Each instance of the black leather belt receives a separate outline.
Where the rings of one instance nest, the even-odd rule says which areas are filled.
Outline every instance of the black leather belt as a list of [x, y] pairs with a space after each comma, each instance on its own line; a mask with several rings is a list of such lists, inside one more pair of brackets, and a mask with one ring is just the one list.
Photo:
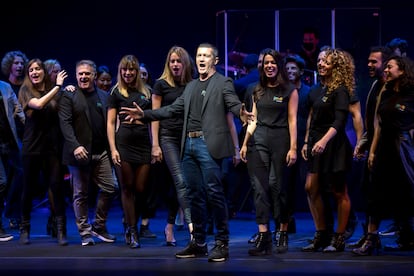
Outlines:
[[203, 131], [195, 131], [191, 132], [188, 132], [187, 136], [191, 138], [198, 138], [202, 136], [203, 136]]

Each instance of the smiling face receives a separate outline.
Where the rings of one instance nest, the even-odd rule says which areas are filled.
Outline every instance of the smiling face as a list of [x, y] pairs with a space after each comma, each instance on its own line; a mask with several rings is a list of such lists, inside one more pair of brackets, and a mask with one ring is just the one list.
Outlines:
[[273, 56], [269, 54], [268, 54], [264, 56], [263, 65], [263, 70], [265, 74], [268, 79], [275, 79], [278, 73], [278, 68], [277, 63]]
[[302, 72], [303, 72], [295, 62], [287, 62], [285, 66], [288, 77], [291, 82], [294, 83], [301, 78]]
[[390, 81], [394, 80], [400, 77], [404, 72], [404, 71], [400, 69], [400, 67], [395, 59], [390, 59], [387, 63], [385, 69], [384, 68], [385, 77], [387, 82]]
[[317, 62], [318, 69], [318, 73], [321, 77], [325, 78], [331, 75], [332, 73], [333, 64], [332, 63], [332, 57], [327, 55], [326, 51], [321, 51], [318, 56], [318, 64]]
[[42, 66], [36, 62], [35, 62], [31, 64], [28, 69], [28, 75], [30, 79], [34, 86], [39, 88], [39, 84], [40, 85], [44, 82], [45, 72]]
[[368, 58], [368, 72], [370, 77], [373, 78], [382, 76], [383, 72], [382, 53], [380, 52], [371, 52]]
[[112, 85], [112, 78], [110, 74], [106, 72], [102, 72], [98, 78], [97, 77], [96, 83], [97, 87], [105, 91], [109, 91]]
[[81, 64], [77, 66], [76, 71], [76, 75], [77, 81], [79, 88], [83, 90], [90, 91], [94, 90], [94, 82], [96, 75], [96, 73], [93, 67], [88, 64]]

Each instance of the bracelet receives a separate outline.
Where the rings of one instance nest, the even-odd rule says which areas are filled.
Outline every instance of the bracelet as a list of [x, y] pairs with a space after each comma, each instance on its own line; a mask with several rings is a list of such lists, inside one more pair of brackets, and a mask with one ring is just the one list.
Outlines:
[[57, 86], [59, 89], [63, 86], [58, 84], [57, 84], [54, 86]]
[[304, 144], [308, 144], [308, 142], [306, 141], [304, 141]]

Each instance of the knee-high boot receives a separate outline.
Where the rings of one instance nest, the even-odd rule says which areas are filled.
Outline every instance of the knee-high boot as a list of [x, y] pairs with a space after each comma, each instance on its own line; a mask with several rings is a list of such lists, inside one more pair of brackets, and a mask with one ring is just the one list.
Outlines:
[[64, 246], [68, 245], [67, 234], [66, 220], [66, 216], [58, 216], [56, 217], [57, 225], [57, 234], [58, 244], [62, 246]]

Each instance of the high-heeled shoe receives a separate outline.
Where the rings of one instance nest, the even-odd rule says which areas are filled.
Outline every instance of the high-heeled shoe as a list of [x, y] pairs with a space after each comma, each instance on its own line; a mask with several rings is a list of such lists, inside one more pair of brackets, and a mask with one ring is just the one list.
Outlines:
[[131, 243], [131, 231], [130, 227], [126, 227], [124, 231], [124, 236], [126, 245], [130, 245]]
[[132, 249], [139, 248], [141, 247], [139, 235], [138, 230], [136, 226], [134, 226], [129, 228], [130, 236], [130, 242], [129, 247]]
[[288, 251], [288, 236], [287, 231], [280, 231], [275, 235], [278, 237], [275, 244], [276, 246], [276, 252], [279, 253], [284, 253]]
[[304, 252], [315, 252], [322, 248], [329, 246], [330, 242], [330, 236], [327, 230], [317, 230], [314, 235], [314, 237], [310, 243], [310, 244], [306, 246], [301, 249]]
[[164, 233], [165, 239], [165, 245], [171, 247], [176, 247], [176, 241], [174, 237], [174, 234], [172, 229], [168, 229], [166, 225]]
[[272, 245], [273, 247], [272, 238], [272, 234], [269, 230], [265, 232], [258, 232], [258, 238], [255, 244], [248, 250], [248, 254], [251, 256], [256, 256], [271, 255], [272, 253]]
[[355, 248], [351, 251], [355, 254], [361, 256], [368, 256], [372, 255], [372, 254], [375, 250], [378, 256], [381, 249], [381, 241], [378, 234], [376, 234], [368, 233], [366, 237], [365, 241], [362, 246], [358, 248]]
[[334, 233], [334, 234], [329, 245], [323, 249], [323, 252], [326, 253], [336, 252], [340, 252], [344, 251], [345, 247], [345, 237], [343, 233]]

